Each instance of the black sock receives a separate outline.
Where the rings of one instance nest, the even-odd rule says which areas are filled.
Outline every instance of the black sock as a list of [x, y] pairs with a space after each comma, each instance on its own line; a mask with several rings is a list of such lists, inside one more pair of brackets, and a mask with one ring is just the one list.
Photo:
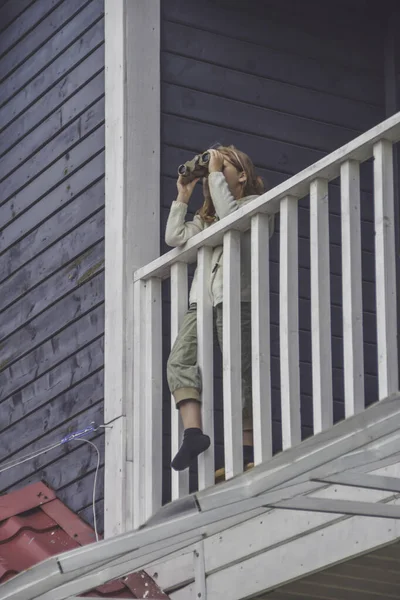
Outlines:
[[250, 463], [254, 463], [254, 450], [253, 446], [248, 445], [244, 445], [243, 448], [243, 458], [244, 466], [245, 466]]
[[180, 449], [174, 458], [171, 463], [172, 469], [179, 471], [183, 470], [189, 466], [191, 461], [207, 449], [210, 445], [210, 439], [208, 435], [204, 434], [200, 428], [189, 428], [185, 430], [183, 440]]

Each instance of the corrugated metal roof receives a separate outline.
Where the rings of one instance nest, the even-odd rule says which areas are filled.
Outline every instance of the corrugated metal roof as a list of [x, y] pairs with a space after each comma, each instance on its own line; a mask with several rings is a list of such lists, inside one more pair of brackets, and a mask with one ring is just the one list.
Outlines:
[[[36, 483], [19, 490], [0, 497], [0, 584], [10, 579], [19, 573], [52, 556], [95, 542], [95, 534], [92, 528], [83, 521], [60, 501], [52, 490], [42, 483]], [[152, 598], [162, 600], [169, 599], [145, 571], [141, 571], [123, 578], [98, 587], [84, 594], [88, 597], [139, 598]]]

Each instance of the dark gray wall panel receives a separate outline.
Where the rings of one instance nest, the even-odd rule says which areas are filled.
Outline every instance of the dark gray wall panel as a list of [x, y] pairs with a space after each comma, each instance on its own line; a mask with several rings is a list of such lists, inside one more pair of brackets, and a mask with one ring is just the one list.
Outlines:
[[[104, 43], [103, 0], [32, 0], [10, 16], [0, 43], [1, 106], [0, 111], [0, 314], [0, 409], [1, 455], [3, 460], [14, 459], [61, 441], [67, 434], [84, 428], [93, 421], [99, 424], [103, 422], [104, 308]], [[91, 502], [97, 456], [93, 447], [83, 442], [69, 442], [2, 473], [1, 492], [5, 492], [44, 479], [74, 511], [85, 511]], [[96, 505], [103, 500], [104, 435], [101, 429], [93, 438], [101, 453], [101, 466], [96, 493]], [[102, 530], [102, 513], [98, 510], [98, 526]]]

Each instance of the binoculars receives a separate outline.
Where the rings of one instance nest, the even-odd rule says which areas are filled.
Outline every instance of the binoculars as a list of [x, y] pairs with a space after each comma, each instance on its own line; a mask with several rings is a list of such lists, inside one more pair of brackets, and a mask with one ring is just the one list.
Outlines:
[[178, 174], [181, 175], [185, 182], [188, 183], [199, 177], [203, 177], [208, 175], [208, 166], [210, 158], [210, 153], [206, 151], [201, 154], [197, 155], [191, 160], [183, 164], [178, 167]]

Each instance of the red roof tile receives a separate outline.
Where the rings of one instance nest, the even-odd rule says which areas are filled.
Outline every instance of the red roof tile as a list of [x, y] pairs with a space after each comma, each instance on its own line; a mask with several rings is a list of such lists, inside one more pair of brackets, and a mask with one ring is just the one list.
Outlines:
[[[22, 489], [0, 497], [0, 584], [21, 572], [50, 557], [95, 541], [95, 534], [92, 528], [83, 521], [60, 501], [52, 490], [42, 483], [35, 483]], [[163, 600], [168, 598], [144, 570], [118, 580], [98, 587], [81, 595], [91, 597], [143, 598], [147, 597]]]

